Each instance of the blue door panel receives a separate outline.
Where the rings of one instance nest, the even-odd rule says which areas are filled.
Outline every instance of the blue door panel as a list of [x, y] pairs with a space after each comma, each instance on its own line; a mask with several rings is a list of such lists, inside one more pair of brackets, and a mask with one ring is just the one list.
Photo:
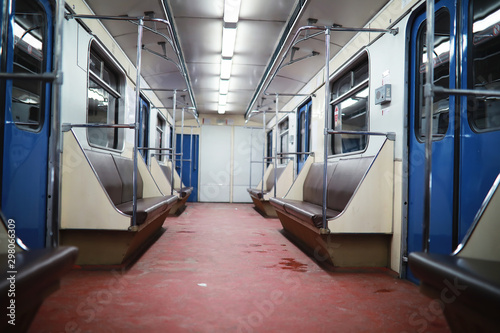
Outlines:
[[[199, 135], [183, 134], [182, 149], [184, 156], [181, 158], [186, 161], [181, 162], [176, 159], [176, 171], [182, 178], [183, 185], [193, 187], [193, 191], [188, 199], [188, 202], [197, 202], [198, 194], [198, 177]], [[181, 153], [181, 134], [177, 134], [176, 143], [177, 141], [176, 153]], [[191, 145], [191, 137], [193, 141]], [[192, 160], [190, 162], [186, 160]]]
[[[5, 103], [4, 130], [2, 140], [3, 149], [2, 164], [2, 189], [1, 208], [7, 219], [15, 220], [16, 227], [16, 234], [29, 248], [45, 248], [46, 238], [47, 184], [49, 128], [50, 121], [51, 87], [49, 83], [44, 84], [40, 101], [40, 106], [42, 117], [39, 121], [43, 124], [37, 132], [23, 129], [15, 125], [12, 113], [12, 80], [7, 80], [5, 86]], [[9, 15], [9, 28], [7, 46], [6, 71], [12, 72], [14, 67], [13, 38], [14, 14]], [[44, 71], [51, 72], [51, 63], [52, 29], [48, 28], [45, 32], [44, 51]], [[42, 0], [37, 2], [46, 14], [46, 21], [47, 27], [52, 27], [52, 15], [50, 1]], [[12, 10], [15, 10], [15, 2]]]
[[[454, 250], [453, 245], [460, 243], [471, 225], [483, 201], [500, 170], [500, 155], [498, 149], [500, 142], [500, 131], [496, 128], [489, 128], [488, 131], [472, 130], [469, 117], [477, 110], [472, 109], [467, 97], [460, 97], [457, 111], [454, 96], [449, 97], [449, 127], [444, 138], [433, 142], [432, 169], [432, 191], [429, 251], [435, 253], [449, 253]], [[422, 251], [422, 227], [423, 215], [424, 147], [415, 137], [414, 123], [415, 115], [415, 92], [417, 88], [413, 79], [411, 85], [409, 123], [409, 196], [408, 219], [408, 252]], [[457, 26], [463, 27], [459, 36], [463, 36], [461, 55], [462, 63], [457, 66], [456, 62], [455, 47], [451, 47], [449, 58], [450, 66], [450, 88], [453, 88], [456, 81], [456, 73], [460, 73], [461, 89], [474, 89], [469, 86], [467, 75], [472, 73], [473, 61], [469, 59], [468, 48], [476, 47], [472, 40], [475, 36], [469, 36], [470, 21], [468, 16], [475, 4], [473, 1], [458, 2], [464, 15], [455, 18], [455, 3], [451, 1], [441, 1], [436, 4], [436, 12], [445, 5], [451, 14], [451, 42], [455, 39], [454, 32]], [[416, 57], [414, 48], [417, 29], [425, 19], [425, 13], [413, 21], [411, 36], [411, 71], [415, 71]], [[500, 7], [491, 7], [496, 1], [491, 1], [488, 8], [493, 12]], [[498, 112], [497, 106], [492, 104], [490, 112]], [[408, 269], [408, 276], [411, 280], [416, 281]], [[490, 59], [490, 63], [497, 64], [498, 62]], [[483, 32], [478, 32], [484, 39]], [[480, 15], [484, 15], [483, 11], [479, 11]], [[496, 44], [491, 44], [494, 50]]]
[[[430, 237], [429, 252], [448, 254], [453, 251], [454, 186], [455, 151], [455, 114], [454, 109], [455, 99], [452, 95], [448, 100], [449, 114], [449, 121], [447, 129], [442, 138], [434, 141], [432, 145], [432, 178], [430, 226]], [[416, 96], [415, 92], [418, 88], [414, 74], [418, 70], [416, 49], [418, 32], [421, 27], [425, 27], [426, 17], [425, 13], [418, 16], [413, 22], [410, 45], [411, 53], [411, 67], [410, 71], [412, 76], [411, 84], [409, 124], [409, 180], [408, 231], [407, 246], [408, 252], [421, 251], [423, 244], [424, 180], [425, 176], [425, 143], [417, 138], [416, 129]], [[453, 69], [455, 65], [454, 60], [454, 35], [453, 31], [454, 5], [453, 1], [440, 1], [436, 6], [436, 11], [443, 13], [448, 12], [450, 17], [451, 44], [449, 60], [450, 76], [449, 80], [450, 88], [454, 87], [455, 77]], [[417, 281], [408, 268], [407, 277], [413, 281]]]

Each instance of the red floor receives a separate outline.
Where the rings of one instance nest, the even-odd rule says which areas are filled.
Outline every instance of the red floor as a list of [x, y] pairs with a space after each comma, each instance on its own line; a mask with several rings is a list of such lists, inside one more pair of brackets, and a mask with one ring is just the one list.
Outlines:
[[449, 332], [445, 321], [433, 306], [436, 302], [420, 294], [417, 286], [397, 278], [387, 270], [376, 270], [370, 273], [325, 271], [280, 233], [281, 227], [278, 219], [265, 219], [255, 212], [252, 205], [240, 204], [201, 204], [190, 204], [180, 217], [168, 217], [164, 225], [166, 231], [129, 271], [72, 271], [62, 282], [61, 289], [46, 300], [33, 323], [30, 332], [242, 332]]

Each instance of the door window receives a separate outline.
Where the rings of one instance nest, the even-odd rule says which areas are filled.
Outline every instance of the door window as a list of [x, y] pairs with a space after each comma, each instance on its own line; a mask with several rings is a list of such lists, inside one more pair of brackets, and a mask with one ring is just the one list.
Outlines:
[[[369, 95], [368, 82], [368, 58], [364, 57], [352, 66], [343, 74], [332, 83], [332, 108], [333, 114], [330, 127], [336, 130], [353, 131], [368, 131], [368, 99]], [[331, 147], [330, 154], [341, 154], [362, 151], [366, 148], [367, 142], [367, 136], [356, 134], [339, 134], [331, 136]]]
[[[450, 17], [449, 13], [445, 8], [436, 13], [435, 20], [435, 33], [434, 54], [432, 58], [434, 65], [434, 85], [449, 88], [449, 79], [450, 73], [449, 68], [450, 46]], [[425, 108], [424, 86], [426, 82], [426, 65], [429, 57], [427, 53], [426, 40], [426, 24], [422, 24], [417, 35], [417, 62], [415, 80], [416, 78], [415, 86], [418, 87], [415, 92], [415, 111], [415, 134], [420, 142], [424, 142], [426, 125]], [[433, 140], [435, 141], [443, 138], [448, 129], [449, 123], [449, 95], [443, 94], [438, 94], [434, 96], [432, 121], [433, 123]]]
[[[473, 64], [469, 68], [468, 89], [491, 90], [500, 90], [500, 2], [493, 0], [477, 0], [473, 2], [472, 15], [472, 22], [468, 25], [470, 26], [468, 47], [469, 53], [469, 60]], [[468, 118], [472, 128], [477, 131], [488, 131], [500, 129], [500, 98], [496, 97], [470, 97], [468, 100]]]
[[[16, 4], [16, 11], [14, 21], [14, 40], [13, 73], [28, 74], [40, 74], [44, 72], [45, 59], [44, 58], [44, 47], [47, 25], [45, 12], [36, 2], [18, 1]], [[43, 103], [43, 96], [44, 84], [38, 80], [13, 80], [12, 95], [12, 114], [13, 120], [17, 127], [23, 130], [37, 132], [42, 128], [44, 116]]]

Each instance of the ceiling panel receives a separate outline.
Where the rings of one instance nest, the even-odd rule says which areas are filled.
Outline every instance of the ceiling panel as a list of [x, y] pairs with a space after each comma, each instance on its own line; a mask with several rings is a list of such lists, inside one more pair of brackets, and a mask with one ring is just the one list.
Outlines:
[[[264, 86], [270, 85], [269, 92], [277, 92], [296, 93], [324, 67], [324, 37], [321, 35], [298, 44], [299, 50], [295, 52], [293, 60], [309, 55], [314, 51], [321, 54], [285, 67], [280, 70], [273, 82], [269, 82], [264, 75], [283, 33], [287, 33], [284, 28], [297, 4], [297, 0], [242, 0], [235, 50], [227, 109], [228, 114], [244, 114], [248, 109], [257, 107], [260, 102], [263, 91], [257, 91], [260, 82]], [[180, 44], [198, 112], [208, 114], [217, 112], [222, 36], [224, 0], [134, 0], [88, 0], [88, 4], [97, 15], [120, 15], [139, 16], [153, 10], [155, 17], [166, 18], [162, 3], [165, 1], [165, 8], [169, 9], [177, 35], [172, 37]], [[362, 27], [370, 20], [372, 15], [388, 2], [388, 0], [351, 0], [347, 2], [338, 0], [308, 0], [298, 23], [292, 27], [290, 37], [300, 26], [307, 25], [309, 17], [317, 19], [317, 25], [339, 24], [350, 27]], [[159, 56], [143, 51], [143, 76], [150, 86], [168, 89], [183, 89], [186, 85], [183, 77], [177, 70], [176, 66]], [[137, 26], [126, 22], [110, 21], [102, 21], [105, 26], [115, 38], [134, 64], [136, 55]], [[158, 43], [162, 38], [149, 32], [145, 32], [142, 44], [147, 48], [177, 61], [172, 48], [167, 45], [166, 54]], [[332, 32], [331, 57], [351, 39], [354, 33]], [[171, 93], [157, 92], [158, 97], [171, 105]], [[160, 23], [155, 26], [167, 35], [167, 30]], [[281, 97], [280, 104], [285, 103], [290, 97]], [[290, 53], [285, 58], [285, 63], [290, 60]], [[272, 101], [269, 96], [266, 103]], [[283, 56], [279, 53], [278, 60]], [[253, 98], [256, 103], [251, 105]], [[145, 24], [152, 27], [152, 23]]]

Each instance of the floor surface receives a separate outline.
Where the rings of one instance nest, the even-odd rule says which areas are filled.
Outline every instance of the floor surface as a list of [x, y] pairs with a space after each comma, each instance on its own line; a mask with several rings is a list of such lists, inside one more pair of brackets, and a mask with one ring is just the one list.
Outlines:
[[436, 302], [422, 295], [414, 284], [397, 278], [393, 272], [385, 269], [332, 271], [321, 267], [282, 235], [280, 220], [260, 216], [249, 204], [190, 203], [182, 216], [167, 218], [164, 224], [165, 232], [129, 270], [88, 271], [74, 270], [64, 278], [60, 289], [45, 301], [31, 327], [30, 332], [117, 332], [307, 332], [450, 332]]

